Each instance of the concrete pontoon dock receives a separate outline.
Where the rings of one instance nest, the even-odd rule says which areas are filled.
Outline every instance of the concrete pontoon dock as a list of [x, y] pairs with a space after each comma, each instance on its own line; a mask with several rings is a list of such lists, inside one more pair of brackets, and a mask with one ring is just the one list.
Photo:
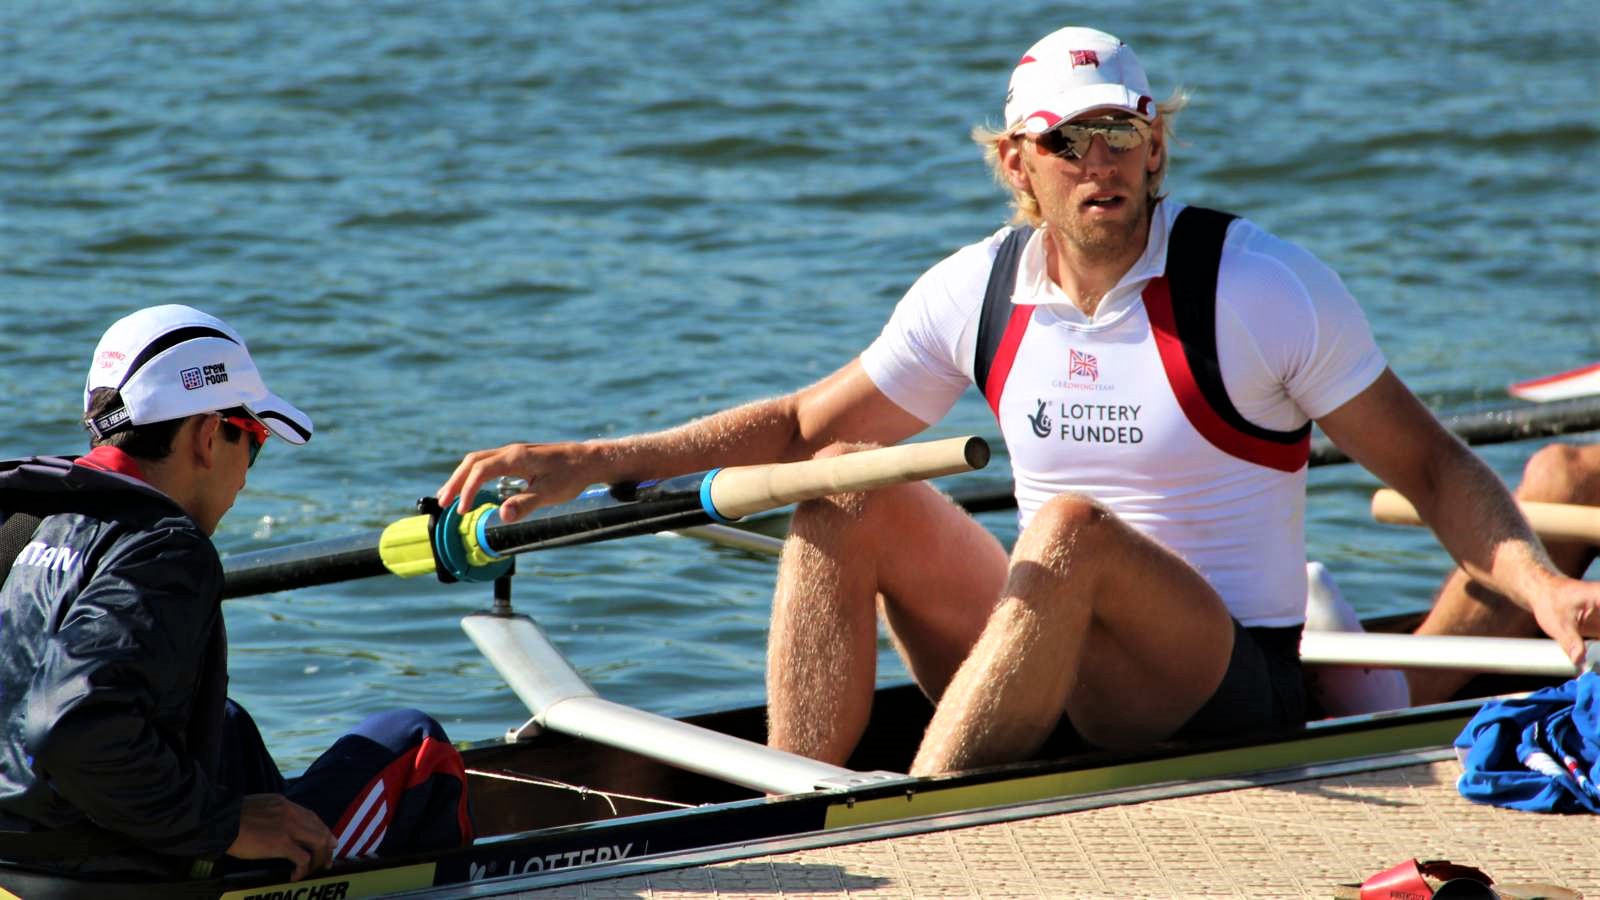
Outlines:
[[612, 868], [605, 880], [576, 883], [534, 879], [516, 886], [481, 884], [461, 895], [545, 898], [856, 898], [1008, 897], [1012, 898], [1331, 897], [1337, 883], [1359, 881], [1408, 858], [1445, 859], [1479, 867], [1500, 882], [1548, 882], [1600, 899], [1600, 818], [1523, 813], [1469, 803], [1453, 787], [1460, 767], [1448, 750], [1395, 757], [1388, 767], [1338, 772], [1305, 771], [1305, 777], [1240, 787], [1239, 782], [1203, 783], [1175, 790], [1137, 792], [1083, 809], [1083, 798], [1061, 804], [1068, 809], [978, 825], [961, 825], [956, 816], [926, 821], [920, 833], [880, 835], [873, 828], [798, 837], [769, 845], [707, 851]]

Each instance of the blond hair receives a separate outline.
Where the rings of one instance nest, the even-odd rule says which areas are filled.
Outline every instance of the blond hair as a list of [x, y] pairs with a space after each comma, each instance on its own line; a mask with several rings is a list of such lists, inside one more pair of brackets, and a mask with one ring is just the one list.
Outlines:
[[[1031, 193], [1014, 186], [1001, 166], [999, 148], [1001, 141], [1013, 139], [1016, 134], [1016, 128], [996, 129], [980, 125], [974, 127], [970, 134], [972, 140], [983, 148], [984, 158], [996, 181], [1011, 194], [1012, 217], [1011, 224], [1042, 227], [1043, 221], [1037, 200]], [[1162, 198], [1160, 190], [1165, 178], [1176, 137], [1174, 119], [1189, 103], [1189, 93], [1180, 87], [1164, 101], [1157, 104], [1158, 115], [1155, 121], [1161, 130], [1164, 152], [1160, 167], [1151, 177], [1149, 189], [1151, 200]]]

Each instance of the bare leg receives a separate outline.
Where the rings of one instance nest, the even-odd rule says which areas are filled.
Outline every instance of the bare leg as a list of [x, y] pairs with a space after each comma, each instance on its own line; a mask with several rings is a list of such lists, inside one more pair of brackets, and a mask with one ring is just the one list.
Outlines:
[[828, 762], [843, 763], [858, 742], [870, 715], [877, 651], [877, 611], [880, 601], [911, 672], [931, 697], [938, 695], [981, 631], [1005, 578], [1006, 556], [998, 541], [954, 504], [927, 485], [911, 484], [800, 504], [779, 567], [768, 653], [769, 744]]
[[[1471, 580], [1459, 567], [1447, 577], [1429, 614], [1417, 630], [1417, 634], [1440, 634], [1533, 637], [1542, 635], [1531, 614], [1501, 595]], [[1600, 505], [1600, 444], [1577, 447], [1558, 444], [1544, 447], [1529, 459], [1516, 495], [1519, 500]], [[1466, 671], [1429, 669], [1407, 671], [1413, 705], [1449, 700], [1474, 674]], [[1557, 568], [1572, 577], [1580, 577], [1596, 556], [1596, 548], [1580, 542], [1546, 542], [1547, 551]]]
[[1065, 710], [1085, 738], [1104, 747], [1138, 745], [1170, 736], [1199, 709], [1221, 683], [1232, 650], [1233, 624], [1220, 597], [1193, 568], [1089, 499], [1067, 494], [1045, 503], [1018, 541], [1002, 596], [979, 640], [942, 697], [911, 772], [926, 774], [1024, 758], [1040, 746]]

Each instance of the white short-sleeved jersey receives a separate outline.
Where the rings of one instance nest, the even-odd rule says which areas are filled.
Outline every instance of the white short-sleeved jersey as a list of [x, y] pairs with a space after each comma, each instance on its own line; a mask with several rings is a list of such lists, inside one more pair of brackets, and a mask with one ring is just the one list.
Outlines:
[[[1022, 251], [1012, 303], [1033, 308], [995, 409], [1015, 477], [1020, 523], [1024, 528], [1043, 501], [1064, 491], [1087, 494], [1188, 561], [1217, 589], [1235, 618], [1247, 625], [1287, 625], [1303, 621], [1305, 589], [1304, 515], [1306, 467], [1285, 471], [1230, 455], [1202, 436], [1180, 407], [1162, 362], [1142, 292], [1166, 270], [1169, 235], [1182, 205], [1167, 200], [1157, 204], [1145, 253], [1088, 317], [1046, 276], [1042, 234], [1036, 232]], [[1272, 431], [1291, 432], [1339, 407], [1373, 383], [1387, 365], [1359, 308], [1335, 274], [1309, 253], [1239, 218], [1228, 229], [1218, 273], [1215, 320], [1218, 362], [1228, 397], [1247, 422]], [[979, 315], [995, 253], [1011, 229], [1005, 228], [934, 265], [912, 286], [861, 361], [876, 386], [893, 401], [927, 423], [942, 418], [972, 381]]]

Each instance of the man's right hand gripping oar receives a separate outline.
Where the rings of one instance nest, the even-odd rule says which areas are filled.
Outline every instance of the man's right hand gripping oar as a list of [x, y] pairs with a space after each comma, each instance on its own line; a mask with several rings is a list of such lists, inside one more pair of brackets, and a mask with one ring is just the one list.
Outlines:
[[446, 508], [458, 497], [472, 498], [487, 483], [498, 477], [511, 476], [527, 480], [526, 489], [501, 503], [499, 515], [502, 522], [514, 523], [538, 507], [564, 503], [576, 498], [587, 486], [607, 480], [597, 467], [589, 464], [591, 454], [585, 453], [582, 445], [563, 443], [513, 443], [495, 449], [475, 451], [466, 455], [435, 495], [442, 508]]

